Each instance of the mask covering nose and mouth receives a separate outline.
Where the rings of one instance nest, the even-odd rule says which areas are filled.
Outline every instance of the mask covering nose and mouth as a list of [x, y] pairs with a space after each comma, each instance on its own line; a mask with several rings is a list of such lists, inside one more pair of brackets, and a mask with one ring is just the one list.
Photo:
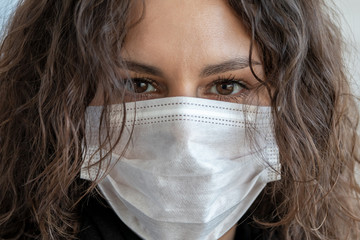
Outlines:
[[[151, 240], [192, 239], [218, 239], [237, 223], [263, 189], [268, 182], [279, 180], [280, 163], [278, 157], [278, 149], [274, 139], [270, 107], [259, 107], [204, 99], [184, 97], [172, 97], [110, 106], [110, 132], [119, 132], [123, 121], [125, 121], [125, 129], [120, 142], [107, 157], [108, 164], [96, 164], [101, 155], [108, 153], [106, 145], [99, 151], [99, 131], [102, 107], [89, 106], [86, 113], [87, 122], [86, 135], [88, 147], [80, 176], [85, 179], [94, 180], [101, 175], [105, 177], [97, 184], [110, 205], [122, 221], [142, 238]], [[131, 139], [125, 152], [123, 153], [125, 141]], [[109, 165], [110, 169], [105, 175], [105, 165]], [[126, 120], [122, 118], [126, 107]]]

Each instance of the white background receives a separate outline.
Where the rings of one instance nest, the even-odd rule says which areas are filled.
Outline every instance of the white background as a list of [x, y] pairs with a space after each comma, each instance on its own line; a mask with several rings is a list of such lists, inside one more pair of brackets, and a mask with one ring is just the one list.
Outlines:
[[18, 2], [18, 0], [0, 0], [0, 29], [2, 29], [4, 25], [5, 21], [6, 23], [7, 18], [15, 7]]
[[353, 84], [353, 91], [356, 95], [360, 97], [360, 0], [334, 0], [337, 7], [341, 14], [342, 20], [341, 27], [345, 36], [345, 40], [347, 45], [347, 52], [346, 59], [350, 77]]
[[[337, 6], [336, 8], [341, 12], [342, 22], [341, 26], [344, 33], [348, 51], [346, 56], [348, 69], [349, 69], [349, 75], [353, 84], [353, 91], [356, 95], [360, 96], [360, 0], [334, 0], [334, 2]], [[18, 1], [19, 0], [0, 0], [0, 32], [3, 27], [8, 17], [14, 9]], [[333, 2], [330, 0], [326, 0], [330, 3]]]

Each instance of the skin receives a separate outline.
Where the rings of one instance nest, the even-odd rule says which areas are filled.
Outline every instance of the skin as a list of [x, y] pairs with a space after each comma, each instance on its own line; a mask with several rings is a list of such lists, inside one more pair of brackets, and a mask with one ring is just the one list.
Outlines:
[[[250, 37], [239, 19], [225, 1], [217, 0], [169, 0], [165, 1], [159, 0], [147, 0], [143, 19], [130, 29], [126, 37], [122, 54], [129, 67], [130, 71], [119, 69], [125, 80], [129, 75], [135, 83], [134, 87], [128, 89], [125, 101], [143, 100], [155, 98], [180, 96], [197, 97], [256, 105], [269, 105], [269, 98], [265, 88], [255, 91], [259, 83], [253, 75], [248, 65], [250, 42]], [[255, 47], [252, 54], [253, 68], [258, 77], [264, 79], [263, 69], [257, 48]], [[102, 105], [101, 86], [90, 105]], [[136, 20], [143, 10], [143, 6], [137, 6], [132, 14]], [[220, 67], [227, 64], [225, 68]]]
[[[124, 43], [123, 56], [128, 63], [130, 71], [119, 69], [126, 80], [127, 75], [133, 79], [135, 87], [127, 89], [126, 101], [179, 96], [198, 97], [224, 101], [243, 103], [257, 105], [269, 105], [269, 98], [265, 89], [258, 91], [254, 89], [259, 83], [253, 75], [248, 65], [250, 42], [250, 37], [239, 19], [225, 1], [219, 0], [146, 0], [145, 14], [142, 20], [130, 29]], [[253, 69], [260, 78], [264, 79], [264, 73], [258, 50], [254, 47], [252, 56]], [[229, 240], [234, 238], [235, 226], [219, 239]], [[100, 105], [102, 101], [100, 89], [90, 105]], [[134, 9], [133, 17], [144, 9], [140, 6]]]

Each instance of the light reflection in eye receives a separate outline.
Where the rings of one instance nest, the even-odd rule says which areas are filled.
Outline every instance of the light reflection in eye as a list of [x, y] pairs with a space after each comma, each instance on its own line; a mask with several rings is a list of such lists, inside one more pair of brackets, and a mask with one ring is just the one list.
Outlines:
[[218, 82], [213, 85], [210, 90], [210, 93], [222, 95], [232, 95], [237, 94], [244, 88], [240, 83], [232, 81], [224, 81], [222, 82]]
[[[239, 79], [234, 76], [228, 76], [224, 77], [219, 77], [218, 79], [211, 81], [204, 87], [198, 86], [198, 91], [196, 94], [196, 96], [203, 98], [215, 99], [221, 101], [229, 101], [233, 102], [239, 101], [243, 98], [248, 94], [250, 90], [244, 80], [239, 78]], [[131, 99], [144, 100], [164, 97], [168, 97], [167, 94], [168, 90], [166, 84], [162, 83], [158, 83], [157, 81], [147, 77], [142, 77], [140, 76], [131, 78], [127, 85], [128, 97], [132, 95]]]
[[135, 78], [133, 79], [132, 80], [132, 88], [131, 86], [129, 90], [132, 91], [137, 94], [148, 93], [152, 92], [156, 92], [157, 90], [153, 83], [153, 81], [145, 78]]

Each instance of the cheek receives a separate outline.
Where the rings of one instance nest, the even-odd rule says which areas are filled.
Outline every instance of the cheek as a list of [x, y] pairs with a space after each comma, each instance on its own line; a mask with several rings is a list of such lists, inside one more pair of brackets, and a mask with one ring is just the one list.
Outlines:
[[[264, 71], [263, 65], [259, 66], [254, 66], [253, 68], [254, 74], [255, 72], [256, 78], [249, 68], [249, 70], [247, 73], [249, 79], [252, 79], [252, 86], [254, 86], [252, 93], [249, 96], [249, 100], [247, 101], [253, 105], [266, 106], [270, 106], [271, 102], [271, 96], [272, 88], [268, 89], [266, 86], [262, 85], [260, 81], [265, 81], [266, 81], [266, 77]], [[261, 79], [259, 81], [257, 78]], [[269, 92], [270, 89], [270, 94]]]
[[[270, 106], [271, 104], [271, 98], [269, 94], [268, 89], [265, 87], [261, 87], [258, 91], [258, 104], [256, 105], [263, 106]], [[271, 89], [270, 90], [271, 92]]]

